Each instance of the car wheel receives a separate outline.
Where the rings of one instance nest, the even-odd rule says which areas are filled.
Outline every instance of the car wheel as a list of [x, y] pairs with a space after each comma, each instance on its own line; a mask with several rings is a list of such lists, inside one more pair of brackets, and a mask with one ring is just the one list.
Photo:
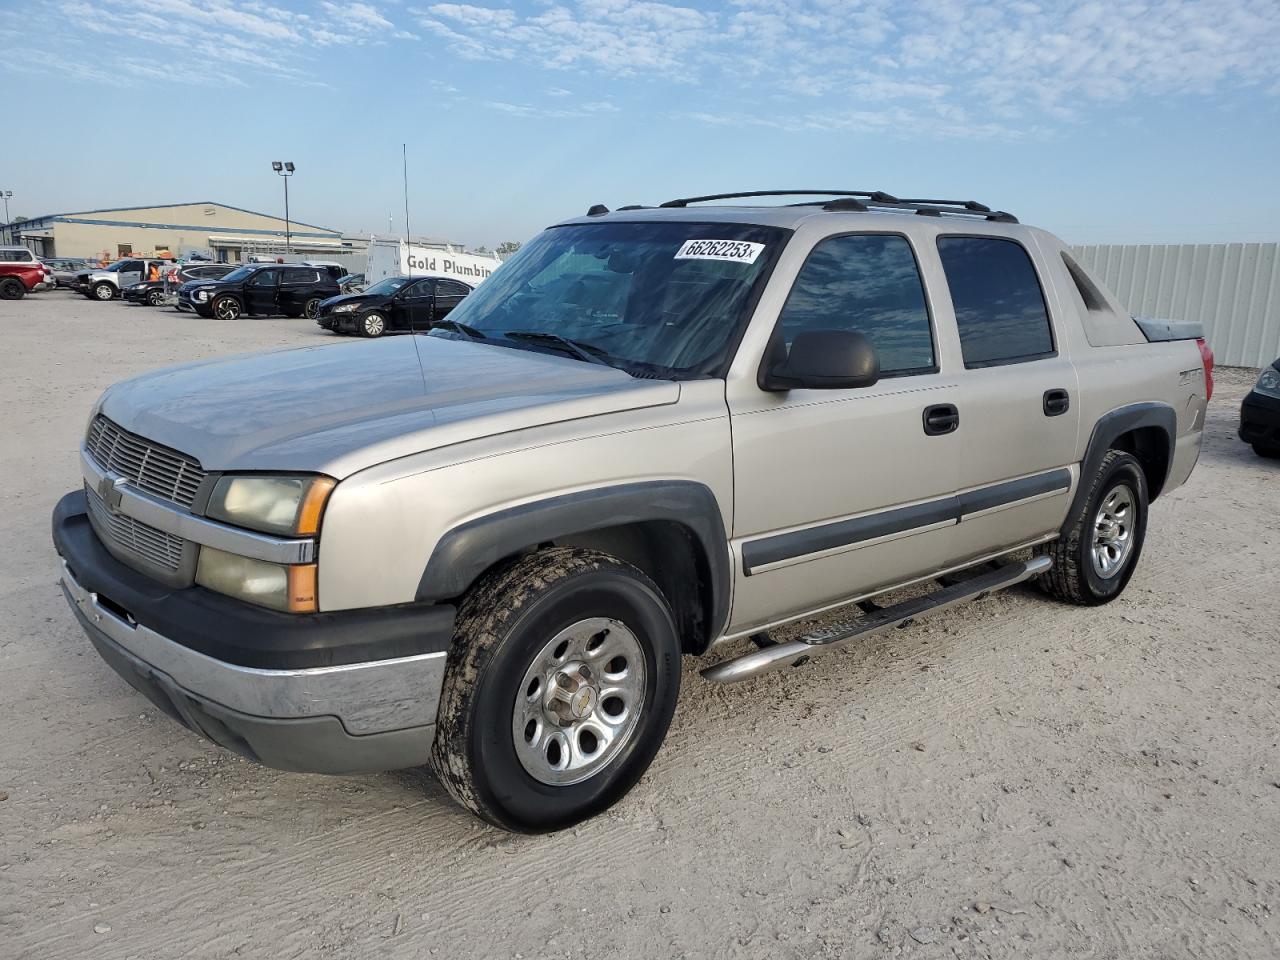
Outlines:
[[431, 764], [445, 787], [459, 803], [494, 825], [520, 832], [542, 832], [570, 826], [610, 807], [639, 780], [658, 751], [674, 712], [681, 675], [681, 647], [669, 606], [652, 581], [635, 567], [599, 552], [575, 548], [552, 548], [529, 555], [487, 576], [469, 592], [460, 609], [440, 702]]
[[372, 312], [365, 315], [360, 322], [361, 324], [360, 329], [364, 336], [374, 338], [379, 337], [386, 331], [386, 322], [384, 316], [376, 312]]
[[22, 299], [26, 293], [25, 287], [20, 280], [11, 277], [0, 280], [0, 300], [15, 300]]
[[304, 303], [303, 314], [308, 319], [315, 319], [319, 312], [321, 299], [312, 297]]
[[92, 289], [92, 297], [99, 301], [109, 301], [116, 297], [117, 293], [116, 288], [109, 283], [105, 282], [98, 282]]
[[164, 302], [165, 298], [163, 291], [159, 290], [152, 290], [148, 292], [146, 301], [150, 306], [155, 307], [161, 306]]
[[1261, 457], [1271, 459], [1280, 458], [1280, 446], [1272, 446], [1260, 443], [1253, 443], [1252, 447], [1255, 453]]
[[233, 296], [223, 296], [216, 299], [212, 305], [212, 312], [215, 317], [221, 320], [236, 320], [241, 316], [243, 311], [240, 302]]
[[1131, 454], [1110, 449], [1091, 478], [1081, 478], [1090, 487], [1082, 505], [1070, 519], [1065, 534], [1040, 550], [1054, 559], [1054, 565], [1037, 580], [1044, 591], [1055, 598], [1082, 605], [1098, 605], [1112, 601], [1123, 591], [1134, 571], [1144, 543], [1148, 508], [1148, 493], [1145, 475], [1139, 463]]

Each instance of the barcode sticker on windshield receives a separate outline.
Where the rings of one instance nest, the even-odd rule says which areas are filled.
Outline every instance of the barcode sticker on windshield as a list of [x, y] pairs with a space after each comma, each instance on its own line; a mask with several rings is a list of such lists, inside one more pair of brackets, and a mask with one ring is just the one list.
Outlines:
[[675, 259], [702, 259], [750, 263], [754, 263], [765, 248], [765, 244], [761, 243], [742, 241], [707, 239], [693, 239], [685, 242], [675, 255]]

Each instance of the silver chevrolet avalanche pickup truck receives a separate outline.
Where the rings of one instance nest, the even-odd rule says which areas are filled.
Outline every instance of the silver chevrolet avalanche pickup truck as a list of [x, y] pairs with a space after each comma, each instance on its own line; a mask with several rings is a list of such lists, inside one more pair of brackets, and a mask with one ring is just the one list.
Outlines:
[[[196, 362], [129, 379], [108, 389], [91, 412], [79, 452], [83, 483], [56, 505], [52, 527], [69, 605], [103, 659], [162, 710], [215, 743], [281, 770], [354, 773], [430, 764], [457, 801], [497, 826], [527, 832], [558, 829], [604, 810], [636, 784], [659, 749], [676, 707], [683, 656], [733, 649], [702, 675], [726, 683], [793, 666], [926, 613], [1029, 579], [1062, 602], [1104, 604], [1124, 590], [1141, 554], [1150, 501], [1183, 484], [1198, 461], [1213, 359], [1194, 325], [1132, 319], [1053, 236], [976, 202], [901, 199], [878, 191], [768, 191], [673, 200], [657, 208], [603, 206], [542, 232], [429, 333]], [[767, 631], [845, 605], [854, 613], [841, 627], [782, 643]], [[910, 599], [882, 607], [869, 599], [911, 584]]]

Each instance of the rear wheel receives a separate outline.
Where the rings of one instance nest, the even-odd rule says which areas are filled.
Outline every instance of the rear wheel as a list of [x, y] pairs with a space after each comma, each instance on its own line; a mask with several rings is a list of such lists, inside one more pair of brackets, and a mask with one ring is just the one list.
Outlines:
[[1080, 481], [1089, 484], [1089, 493], [1070, 519], [1064, 535], [1041, 550], [1054, 559], [1054, 566], [1038, 579], [1043, 591], [1061, 600], [1082, 605], [1099, 605], [1113, 600], [1122, 593], [1136, 566], [1145, 538], [1148, 502], [1146, 479], [1140, 464], [1131, 454], [1110, 449], [1092, 476]]
[[460, 610], [437, 719], [431, 764], [454, 799], [496, 826], [523, 832], [541, 832], [567, 827], [607, 809], [638, 781], [659, 749], [674, 711], [680, 680], [680, 645], [669, 606], [654, 584], [640, 570], [607, 555], [583, 549], [555, 548], [534, 553], [486, 577], [469, 593]]
[[213, 315], [220, 320], [236, 320], [242, 315], [243, 309], [238, 300], [231, 296], [222, 296], [213, 301], [212, 308]]
[[22, 299], [26, 293], [25, 287], [20, 280], [12, 277], [0, 279], [0, 300], [15, 300]]
[[116, 289], [112, 284], [105, 282], [99, 282], [93, 286], [92, 291], [93, 298], [99, 301], [108, 301], [113, 299], [117, 293]]
[[364, 336], [372, 338], [380, 337], [386, 331], [386, 324], [385, 317], [381, 314], [377, 312], [371, 312], [364, 315], [360, 320], [360, 329]]

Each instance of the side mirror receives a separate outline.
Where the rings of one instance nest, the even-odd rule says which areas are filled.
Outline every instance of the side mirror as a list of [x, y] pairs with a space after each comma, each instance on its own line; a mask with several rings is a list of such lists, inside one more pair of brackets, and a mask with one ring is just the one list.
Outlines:
[[797, 333], [786, 358], [770, 368], [762, 379], [761, 386], [764, 390], [781, 391], [796, 388], [819, 389], [845, 389], [867, 387], [876, 383], [880, 375], [878, 355], [870, 340], [861, 333], [847, 330], [820, 330]]

